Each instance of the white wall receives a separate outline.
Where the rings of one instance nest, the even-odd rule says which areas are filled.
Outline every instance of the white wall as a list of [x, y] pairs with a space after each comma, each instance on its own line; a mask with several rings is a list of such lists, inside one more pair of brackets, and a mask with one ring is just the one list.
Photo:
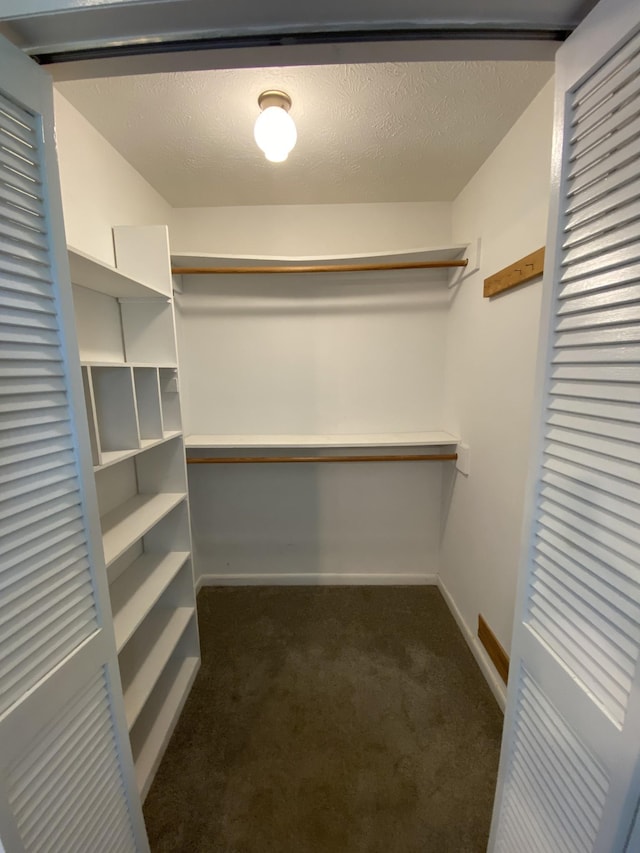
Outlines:
[[61, 94], [54, 90], [54, 103], [58, 154], [66, 234], [69, 245], [109, 264], [115, 264], [111, 227], [118, 225], [167, 224], [170, 214], [170, 206]]
[[447, 242], [451, 235], [451, 204], [447, 202], [414, 203], [375, 204], [252, 206], [208, 208], [178, 208], [172, 210], [169, 222], [171, 248], [173, 253], [202, 253], [239, 255], [310, 256], [362, 254], [436, 246]]
[[[446, 389], [447, 424], [462, 435], [471, 446], [471, 473], [468, 478], [458, 474], [445, 487], [445, 524], [442, 545], [441, 582], [450, 595], [469, 634], [475, 639], [478, 613], [483, 615], [506, 650], [510, 648], [516, 581], [520, 552], [524, 492], [528, 463], [542, 280], [534, 281], [492, 299], [482, 298], [483, 279], [545, 244], [550, 173], [551, 138], [553, 114], [553, 81], [549, 82], [453, 203], [453, 237], [476, 232], [482, 239], [482, 269], [464, 283], [454, 297], [448, 319]], [[484, 655], [475, 640], [477, 655]]]
[[442, 469], [447, 463], [360, 463], [221, 465], [188, 465], [195, 564], [198, 577], [206, 583], [406, 583], [435, 582], [439, 567], [440, 500]]
[[[185, 278], [177, 318], [183, 404], [187, 433], [276, 434], [407, 432], [442, 428], [447, 291], [445, 274], [410, 272], [362, 276], [282, 277], [256, 281], [216, 277]], [[357, 463], [343, 464], [189, 466], [196, 571], [208, 582], [369, 583], [433, 582], [439, 569], [442, 463]], [[407, 250], [450, 242], [450, 204], [337, 205], [173, 210], [170, 229], [173, 251], [249, 255], [319, 256]]]
[[376, 273], [376, 278], [342, 275], [268, 277], [259, 281], [208, 275], [187, 280], [184, 293], [179, 296], [178, 331], [184, 423], [187, 434], [320, 434], [410, 432], [442, 429], [444, 390], [444, 365], [447, 298], [446, 280], [424, 283], [424, 273]]

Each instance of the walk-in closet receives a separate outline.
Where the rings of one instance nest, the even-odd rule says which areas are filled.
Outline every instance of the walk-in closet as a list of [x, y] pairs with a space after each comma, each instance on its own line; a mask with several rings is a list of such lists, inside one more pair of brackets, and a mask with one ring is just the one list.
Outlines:
[[[427, 790], [437, 775], [438, 756], [448, 751], [453, 770], [439, 779], [458, 821], [458, 844], [486, 843], [506, 684], [478, 636], [478, 615], [508, 650], [516, 573], [499, 570], [509, 558], [516, 562], [529, 435], [540, 302], [540, 276], [493, 300], [483, 296], [483, 270], [493, 272], [544, 245], [553, 93], [550, 62], [327, 66], [61, 82], [55, 89], [63, 203], [67, 205], [72, 285], [104, 548], [130, 746], [152, 846], [170, 850], [182, 837], [197, 846], [199, 832], [217, 845], [256, 844], [260, 821], [268, 820], [259, 807], [252, 829], [230, 831], [228, 821], [282, 784], [281, 728], [308, 728], [298, 756], [294, 738], [285, 750], [293, 763], [319, 768], [311, 781], [311, 800], [322, 787], [340, 784], [330, 763], [322, 770], [323, 734], [308, 723], [305, 707], [319, 708], [338, 734], [346, 724], [359, 728], [352, 771], [384, 799], [383, 774], [391, 784]], [[251, 136], [262, 92], [285, 91], [299, 141], [284, 163], [269, 163]], [[393, 765], [397, 744], [406, 739], [419, 751], [412, 728], [396, 733], [402, 706], [422, 724], [433, 749], [393, 783], [394, 771], [365, 758], [360, 766], [357, 746], [374, 740]], [[525, 222], [491, 221], [503, 191], [522, 167], [522, 141], [532, 150]], [[472, 120], [457, 152], [442, 150], [433, 126], [433, 110], [456, 95], [462, 112], [442, 120], [450, 141]], [[130, 198], [81, 212], [77, 193], [100, 196], [120, 169]], [[438, 700], [449, 723], [440, 725], [428, 693], [416, 698], [407, 683], [417, 673], [448, 686]], [[354, 838], [340, 834], [344, 818], [334, 815], [333, 845], [352, 847], [366, 820], [367, 802], [345, 796], [353, 809]], [[235, 803], [249, 746], [235, 760], [224, 743], [241, 742], [250, 736], [261, 744]], [[406, 810], [406, 846], [439, 830], [421, 827], [420, 805]], [[263, 723], [283, 673], [279, 733]], [[484, 547], [501, 551], [492, 582], [477, 561]], [[310, 850], [318, 843], [303, 833], [305, 802], [301, 793], [293, 831]], [[470, 706], [461, 742], [453, 734], [456, 716], [444, 708]], [[475, 770], [461, 787], [455, 755], [472, 757]], [[481, 506], [463, 507], [475, 479], [484, 483]], [[194, 589], [199, 591], [202, 655], [200, 675]], [[135, 197], [145, 223], [122, 221]], [[364, 673], [387, 660], [369, 694]], [[423, 638], [405, 639], [405, 629], [424, 619]], [[207, 91], [218, 103], [213, 120], [201, 108]], [[317, 677], [304, 687], [298, 667], [316, 667]], [[421, 167], [414, 146], [430, 147], [432, 161]], [[201, 163], [206, 127], [216, 148]], [[405, 651], [393, 652], [384, 639], [390, 630]], [[397, 696], [398, 710], [385, 713], [385, 694]], [[255, 649], [247, 672], [239, 647]], [[359, 704], [379, 721], [371, 733]], [[483, 666], [490, 689], [472, 659], [465, 639]], [[489, 211], [477, 195], [492, 186]], [[177, 163], [157, 159], [173, 146]], [[245, 729], [254, 693], [262, 697]], [[393, 842], [381, 821], [374, 834]], [[317, 125], [331, 120], [328, 142]], [[351, 123], [339, 119], [355, 103]], [[112, 266], [121, 283], [104, 279]], [[330, 820], [320, 804], [317, 822]], [[78, 164], [78, 139], [87, 162]], [[170, 122], [160, 108], [176, 111]]]
[[[639, 558], [638, 343], [640, 19], [628, 0], [602, 0], [555, 55], [587, 10], [526, 29], [526, 40], [432, 41], [428, 56], [404, 28], [394, 51], [380, 39], [262, 41], [258, 30], [223, 46], [218, 30], [192, 52], [197, 26], [163, 53], [165, 33], [140, 30], [139, 8], [161, 6], [170, 18], [175, 2], [132, 4], [124, 31], [110, 2], [87, 18], [72, 2], [59, 16], [52, 2], [32, 17], [2, 13], [0, 108], [0, 522], [2, 533], [0, 624], [0, 851], [192, 851], [407, 853], [412, 850], [593, 853], [632, 850], [637, 800]], [[108, 48], [91, 31], [91, 20], [110, 25]], [[72, 53], [63, 28], [83, 18]]]

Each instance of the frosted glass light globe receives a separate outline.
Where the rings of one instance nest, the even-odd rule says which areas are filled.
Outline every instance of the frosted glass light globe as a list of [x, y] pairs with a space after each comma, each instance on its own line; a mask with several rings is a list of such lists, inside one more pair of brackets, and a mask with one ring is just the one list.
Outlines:
[[269, 106], [262, 111], [255, 122], [254, 131], [254, 138], [259, 148], [265, 153], [266, 159], [272, 162], [282, 162], [286, 160], [289, 153], [295, 145], [297, 140], [297, 133], [295, 123], [289, 114], [284, 108], [277, 106]]

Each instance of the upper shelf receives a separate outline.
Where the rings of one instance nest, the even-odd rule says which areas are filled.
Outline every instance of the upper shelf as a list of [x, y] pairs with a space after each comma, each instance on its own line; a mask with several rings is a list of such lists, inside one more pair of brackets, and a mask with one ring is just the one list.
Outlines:
[[121, 272], [116, 268], [105, 263], [72, 247], [68, 247], [68, 251], [71, 279], [72, 283], [110, 296], [120, 298], [161, 297], [168, 298], [165, 294]]
[[184, 445], [188, 448], [246, 449], [322, 448], [385, 447], [413, 447], [455, 445], [459, 440], [456, 436], [444, 431], [376, 434], [308, 435], [253, 435], [191, 434], [186, 437]]
[[[240, 268], [245, 269], [249, 272], [254, 269], [269, 267], [287, 268], [299, 266], [312, 267], [334, 267], [339, 268], [348, 265], [369, 266], [378, 265], [443, 262], [463, 260], [468, 247], [465, 243], [425, 248], [418, 248], [400, 252], [396, 251], [381, 252], [370, 254], [353, 254], [318, 256], [279, 256], [235, 255], [188, 253], [172, 255], [172, 268], [183, 270], [188, 274], [190, 270], [194, 271], [205, 268], [229, 269], [230, 274]], [[431, 270], [423, 269], [422, 273], [434, 273], [442, 275], [442, 269]]]

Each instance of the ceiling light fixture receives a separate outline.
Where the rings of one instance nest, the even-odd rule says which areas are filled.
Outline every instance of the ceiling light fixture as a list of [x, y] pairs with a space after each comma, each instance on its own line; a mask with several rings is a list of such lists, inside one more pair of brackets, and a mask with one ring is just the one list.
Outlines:
[[295, 124], [288, 112], [291, 106], [291, 99], [285, 92], [274, 90], [269, 90], [260, 94], [258, 101], [261, 112], [255, 123], [254, 130], [254, 138], [259, 148], [265, 153], [266, 159], [272, 162], [284, 162], [295, 145], [297, 140], [297, 133]]

